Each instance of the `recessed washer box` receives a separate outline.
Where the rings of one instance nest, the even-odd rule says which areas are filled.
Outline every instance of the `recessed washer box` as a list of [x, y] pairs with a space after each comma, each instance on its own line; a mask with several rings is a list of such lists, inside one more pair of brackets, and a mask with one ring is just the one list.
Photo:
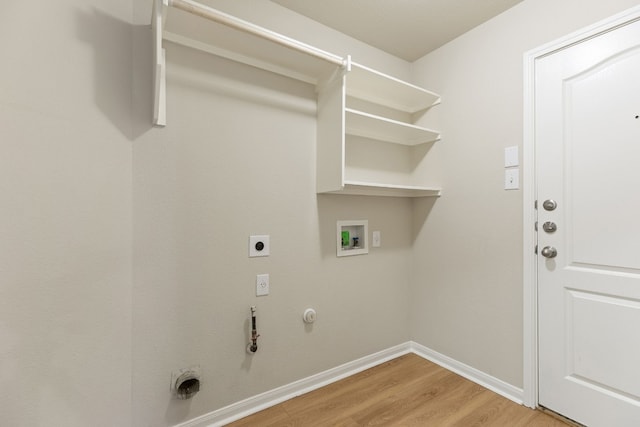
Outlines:
[[368, 220], [342, 220], [337, 222], [337, 257], [368, 254]]

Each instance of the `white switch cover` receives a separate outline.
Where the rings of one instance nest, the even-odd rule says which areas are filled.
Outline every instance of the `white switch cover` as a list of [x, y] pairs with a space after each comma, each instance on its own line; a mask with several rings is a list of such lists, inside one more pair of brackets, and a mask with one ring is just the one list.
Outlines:
[[269, 274], [258, 274], [256, 277], [256, 296], [264, 296], [269, 295]]
[[519, 189], [519, 168], [514, 168], [510, 169], [505, 169], [505, 181], [504, 186], [505, 190], [512, 190]]
[[504, 150], [504, 167], [512, 167], [519, 166], [518, 151], [518, 146], [514, 146], [510, 147], [506, 147]]
[[372, 234], [372, 246], [375, 247], [380, 247], [381, 245], [381, 235], [380, 231], [373, 231]]

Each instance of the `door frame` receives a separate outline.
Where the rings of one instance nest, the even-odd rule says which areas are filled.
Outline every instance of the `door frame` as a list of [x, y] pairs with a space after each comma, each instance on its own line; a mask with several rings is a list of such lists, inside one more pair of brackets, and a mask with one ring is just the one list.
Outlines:
[[536, 213], [534, 206], [537, 195], [535, 144], [535, 64], [536, 60], [586, 40], [628, 24], [640, 19], [640, 6], [637, 6], [525, 53], [524, 58], [524, 80], [523, 155], [523, 344], [523, 404], [532, 408], [538, 407], [538, 386], [539, 382], [538, 361], [538, 305], [537, 264], [534, 252], [537, 237], [535, 229]]

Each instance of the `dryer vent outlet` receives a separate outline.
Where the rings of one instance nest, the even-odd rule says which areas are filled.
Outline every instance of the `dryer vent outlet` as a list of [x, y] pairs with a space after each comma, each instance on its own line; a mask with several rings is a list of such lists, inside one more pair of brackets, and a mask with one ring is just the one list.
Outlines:
[[193, 367], [191, 368], [183, 369], [172, 374], [171, 390], [175, 398], [184, 400], [192, 398], [200, 389], [200, 371], [199, 367]]

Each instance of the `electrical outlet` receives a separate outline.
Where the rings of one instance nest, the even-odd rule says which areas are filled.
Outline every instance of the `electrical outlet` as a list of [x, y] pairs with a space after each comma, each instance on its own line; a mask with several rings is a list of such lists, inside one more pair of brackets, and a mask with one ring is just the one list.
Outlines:
[[269, 274], [258, 274], [256, 277], [256, 296], [264, 296], [269, 295]]
[[251, 235], [249, 238], [249, 257], [262, 257], [269, 256], [270, 252], [270, 240], [269, 235]]
[[372, 246], [375, 247], [380, 247], [381, 245], [381, 235], [380, 231], [373, 231], [372, 234]]

